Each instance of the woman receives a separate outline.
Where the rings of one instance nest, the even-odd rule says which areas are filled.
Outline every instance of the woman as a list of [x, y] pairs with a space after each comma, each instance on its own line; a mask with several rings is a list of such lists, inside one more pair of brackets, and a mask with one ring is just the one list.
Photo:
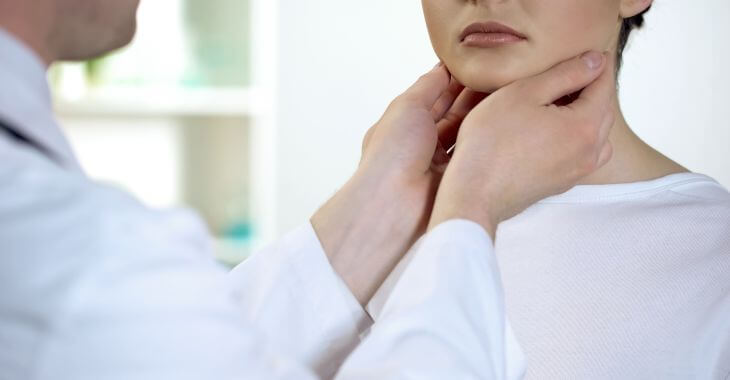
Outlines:
[[[543, 200], [500, 225], [496, 236], [496, 250], [503, 278], [508, 316], [527, 360], [527, 379], [726, 379], [730, 374], [730, 193], [706, 175], [692, 173], [644, 143], [631, 130], [615, 100], [616, 122], [609, 137], [614, 149], [612, 161], [566, 193]], [[421, 0], [434, 49], [456, 79], [472, 91], [490, 93], [520, 78], [533, 75], [585, 50], [608, 51], [619, 67], [623, 51], [631, 31], [641, 26], [652, 0], [613, 0], [591, 1], [561, 0], [507, 0], [501, 1]]]

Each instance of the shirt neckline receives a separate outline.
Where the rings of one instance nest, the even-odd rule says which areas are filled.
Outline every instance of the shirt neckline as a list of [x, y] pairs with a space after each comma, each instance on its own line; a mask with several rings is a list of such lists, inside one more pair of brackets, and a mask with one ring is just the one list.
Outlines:
[[629, 199], [644, 198], [671, 188], [688, 184], [704, 182], [716, 185], [721, 186], [717, 181], [706, 175], [698, 173], [687, 172], [685, 173], [677, 173], [651, 180], [637, 182], [612, 184], [594, 185], [580, 185], [576, 186], [564, 193], [546, 198], [538, 202], [547, 204], [554, 203], [582, 203], [606, 201], [621, 199]]
[[0, 27], [0, 49], [3, 53], [0, 58], [0, 118], [27, 138], [32, 140], [48, 149], [53, 155], [59, 159], [64, 167], [77, 171], [81, 169], [65, 136], [55, 119], [51, 95], [46, 75], [46, 66], [37, 54], [9, 32]]

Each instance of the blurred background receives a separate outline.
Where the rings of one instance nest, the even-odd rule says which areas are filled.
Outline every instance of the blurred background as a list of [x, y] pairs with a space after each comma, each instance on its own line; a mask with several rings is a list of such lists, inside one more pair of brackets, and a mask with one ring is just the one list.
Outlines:
[[[139, 31], [132, 45], [107, 57], [83, 63], [57, 65], [50, 71], [57, 111], [85, 170], [94, 178], [126, 188], [154, 207], [194, 207], [206, 220], [217, 239], [216, 253], [220, 260], [231, 265], [241, 261], [252, 250], [308, 220], [309, 216], [346, 181], [357, 165], [362, 137], [394, 97], [438, 61], [431, 49], [418, 0], [372, 0], [364, 3], [328, 0], [143, 0], [139, 12]], [[678, 0], [656, 0], [644, 29], [635, 34], [627, 52], [621, 79], [621, 102], [629, 122], [640, 137], [689, 169], [710, 175], [730, 188], [730, 43], [730, 3], [726, 0], [703, 0], [702, 5]]]

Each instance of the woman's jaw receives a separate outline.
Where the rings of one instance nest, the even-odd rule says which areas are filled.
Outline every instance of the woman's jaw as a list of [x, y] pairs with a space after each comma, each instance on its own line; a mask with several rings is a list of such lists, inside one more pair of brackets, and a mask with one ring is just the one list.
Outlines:
[[[488, 47], [462, 42], [455, 45], [451, 52], [439, 54], [439, 50], [435, 50], [442, 61], [450, 71], [456, 80], [472, 90], [485, 93], [491, 93], [518, 80], [539, 74], [562, 62], [580, 55], [590, 50], [606, 52], [610, 58], [615, 61], [617, 36], [612, 35], [608, 41], [593, 46], [587, 45], [550, 53], [542, 51], [529, 36], [518, 38], [503, 37], [496, 33], [490, 36], [481, 35], [477, 37]], [[507, 42], [499, 42], [502, 38]]]
[[557, 0], [548, 4], [542, 0], [525, 0], [495, 4], [487, 3], [466, 3], [454, 0], [422, 0], [429, 35], [435, 52], [458, 80], [467, 87], [480, 92], [491, 93], [517, 80], [539, 74], [559, 63], [592, 50], [603, 52], [615, 50], [622, 22], [617, 1], [586, 4], [569, 0]]

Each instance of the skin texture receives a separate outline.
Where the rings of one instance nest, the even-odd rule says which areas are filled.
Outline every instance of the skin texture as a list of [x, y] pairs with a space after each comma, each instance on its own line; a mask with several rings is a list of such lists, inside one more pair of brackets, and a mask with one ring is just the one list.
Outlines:
[[[469, 88], [482, 92], [492, 92], [520, 78], [525, 78], [544, 71], [560, 62], [589, 50], [603, 51], [615, 50], [622, 19], [633, 15], [648, 7], [650, 1], [634, 2], [614, 0], [588, 1], [576, 0], [552, 0], [473, 1], [455, 0], [422, 0], [424, 12], [432, 43], [437, 54], [450, 70], [456, 79]], [[471, 23], [485, 21], [496, 21], [512, 28], [526, 37], [524, 41], [496, 48], [482, 48], [465, 46], [460, 40], [460, 34]]]
[[[494, 240], [498, 223], [521, 212], [535, 202], [548, 196], [565, 192], [582, 178], [604, 165], [612, 157], [613, 149], [607, 139], [614, 121], [610, 101], [614, 67], [605, 55], [591, 53], [561, 63], [544, 73], [516, 81], [494, 92], [471, 111], [461, 124], [455, 147], [455, 152], [439, 188], [430, 224], [431, 228], [451, 219], [467, 219], [480, 223]], [[584, 87], [575, 101], [565, 106], [554, 105], [555, 101]], [[516, 114], [521, 115], [519, 119], [511, 116]]]
[[132, 39], [136, 30], [136, 13], [140, 0], [0, 0], [0, 25], [20, 39], [35, 51], [47, 65], [57, 61], [90, 59], [127, 45]]
[[[422, 0], [423, 10], [434, 50], [456, 79], [467, 87], [480, 92], [491, 93], [519, 79], [528, 77], [544, 71], [558, 63], [588, 50], [606, 51], [611, 59], [616, 60], [616, 48], [622, 20], [640, 13], [651, 5], [652, 0], [606, 0], [594, 1], [572, 0]], [[612, 99], [615, 122], [609, 138], [615, 149], [610, 163], [578, 182], [582, 185], [636, 182], [653, 179], [687, 170], [652, 148], [632, 132], [621, 111], [614, 86]], [[473, 22], [497, 21], [526, 36], [526, 40], [510, 45], [487, 49], [463, 46], [459, 37], [463, 30]]]

